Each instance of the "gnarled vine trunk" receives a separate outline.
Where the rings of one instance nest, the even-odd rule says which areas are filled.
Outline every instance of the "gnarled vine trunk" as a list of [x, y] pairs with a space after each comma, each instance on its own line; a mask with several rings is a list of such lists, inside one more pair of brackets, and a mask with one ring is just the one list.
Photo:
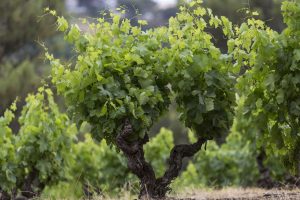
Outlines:
[[[29, 199], [34, 198], [40, 195], [41, 191], [45, 188], [45, 185], [39, 181], [39, 174], [38, 170], [34, 169], [32, 169], [32, 170], [25, 179], [22, 188], [21, 195]], [[36, 192], [35, 190], [36, 188]]]
[[[8, 194], [8, 193], [1, 190], [1, 187], [0, 190], [0, 200], [12, 200], [10, 199], [17, 200], [25, 200], [34, 198], [40, 195], [41, 191], [45, 188], [45, 185], [39, 181], [39, 174], [38, 170], [34, 169], [27, 175], [27, 176], [22, 183], [18, 183], [20, 184], [10, 192], [12, 193]], [[18, 194], [18, 189], [16, 188], [21, 188], [21, 195], [23, 196], [17, 196]]]
[[0, 189], [0, 200], [10, 200], [11, 198], [11, 196], [7, 193], [3, 191]]
[[262, 148], [261, 148], [256, 158], [256, 160], [260, 176], [260, 177], [257, 183], [259, 187], [270, 189], [274, 187], [279, 186], [276, 182], [272, 180], [271, 176], [271, 172], [269, 168], [265, 166], [264, 162], [266, 159], [266, 154], [264, 149]]
[[140, 184], [141, 188], [140, 191], [139, 198], [147, 197], [155, 199], [163, 199], [170, 190], [169, 184], [178, 176], [180, 171], [182, 167], [182, 162], [184, 157], [190, 157], [197, 153], [201, 148], [203, 144], [208, 140], [201, 137], [195, 144], [189, 144], [177, 145], [171, 150], [170, 157], [168, 162], [169, 166], [163, 176], [159, 178], [156, 178], [154, 171], [151, 165], [146, 161], [144, 156], [143, 145], [147, 143], [149, 140], [148, 134], [142, 139], [138, 139], [134, 141], [130, 140], [133, 133], [133, 129], [128, 119], [126, 119], [122, 130], [116, 138], [116, 142], [117, 146], [121, 149], [128, 160], [128, 167], [140, 180]]

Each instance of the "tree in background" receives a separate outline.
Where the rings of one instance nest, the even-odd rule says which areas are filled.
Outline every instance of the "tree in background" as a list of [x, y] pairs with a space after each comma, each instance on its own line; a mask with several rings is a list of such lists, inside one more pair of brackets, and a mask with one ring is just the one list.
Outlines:
[[[40, 52], [37, 41], [46, 39], [54, 35], [53, 27], [55, 27], [55, 21], [48, 18], [41, 18], [44, 14], [44, 8], [49, 7], [54, 9], [61, 13], [64, 9], [64, 1], [56, 0], [49, 1], [47, 0], [30, 0], [26, 1], [20, 0], [2, 0], [0, 6], [0, 86], [0, 113], [2, 114], [9, 105], [15, 100], [18, 95], [20, 98], [20, 104], [28, 92], [34, 90], [40, 83], [41, 78], [50, 71], [45, 66], [39, 52]], [[18, 127], [17, 123], [13, 121], [13, 129], [17, 129]]]
[[[157, 10], [157, 4], [152, 0], [117, 0], [117, 7], [121, 7], [124, 9], [126, 9], [126, 12], [124, 16], [125, 18], [130, 19], [130, 23], [133, 25], [138, 25], [138, 20], [142, 18], [147, 18], [147, 20], [154, 20], [155, 17], [153, 16], [156, 14]], [[155, 24], [150, 23], [149, 26], [153, 25]]]
[[[43, 39], [54, 34], [52, 25], [54, 25], [54, 21], [50, 19], [44, 19], [43, 23], [38, 23], [40, 19], [44, 13], [44, 8], [49, 7], [54, 9], [61, 13], [64, 8], [64, 1], [54, 0], [50, 1], [44, 0], [29, 0], [25, 2], [21, 0], [15, 0], [13, 1], [5, 0], [1, 2], [0, 9], [0, 38], [1, 36], [0, 45], [0, 59], [15, 52], [23, 47], [27, 44], [32, 44], [34, 40]], [[31, 54], [28, 52], [29, 56]]]
[[91, 16], [98, 16], [100, 14], [101, 10], [109, 9], [109, 8], [106, 3], [108, 3], [104, 0], [78, 0], [78, 6], [86, 8], [86, 13]]

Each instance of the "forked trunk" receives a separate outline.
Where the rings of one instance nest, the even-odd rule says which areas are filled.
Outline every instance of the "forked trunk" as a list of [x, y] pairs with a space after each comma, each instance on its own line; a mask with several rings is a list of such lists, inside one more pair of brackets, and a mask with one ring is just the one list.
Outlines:
[[133, 133], [132, 125], [130, 124], [129, 120], [125, 120], [124, 125], [122, 130], [119, 134], [116, 139], [117, 146], [121, 149], [128, 160], [128, 167], [140, 180], [140, 191], [139, 198], [141, 199], [145, 197], [148, 199], [163, 199], [170, 190], [169, 184], [178, 176], [180, 171], [182, 167], [182, 162], [184, 157], [191, 157], [200, 150], [202, 146], [208, 139], [198, 139], [197, 143], [191, 144], [177, 145], [171, 150], [170, 157], [168, 162], [169, 166], [163, 176], [156, 179], [154, 171], [151, 165], [146, 161], [144, 156], [143, 145], [150, 141], [147, 134], [143, 139], [139, 139], [135, 141], [129, 141]]

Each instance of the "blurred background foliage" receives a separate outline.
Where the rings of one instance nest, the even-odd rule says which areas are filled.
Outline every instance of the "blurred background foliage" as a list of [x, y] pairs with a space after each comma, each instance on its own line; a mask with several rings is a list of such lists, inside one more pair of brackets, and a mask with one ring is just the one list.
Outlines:
[[[35, 91], [38, 86], [41, 85], [41, 79], [47, 76], [49, 72], [49, 67], [44, 62], [39, 42], [46, 42], [50, 48], [57, 52], [58, 48], [65, 48], [60, 46], [60, 38], [56, 36], [55, 29], [55, 20], [50, 18], [43, 17], [45, 7], [49, 7], [56, 10], [61, 14], [65, 12], [65, 8], [64, 1], [58, 0], [12, 0], [3, 0], [0, 4], [0, 113], [2, 114], [9, 105], [15, 100], [18, 95], [19, 98], [18, 105], [23, 105], [25, 96], [30, 92]], [[11, 126], [15, 130], [19, 129], [17, 123], [13, 122]]]
[[[169, 17], [174, 16], [178, 10], [177, 6], [183, 4], [182, 0], [166, 5], [159, 4], [152, 0], [118, 0], [112, 1], [92, 0], [1, 0], [0, 7], [0, 116], [2, 116], [5, 110], [19, 96], [18, 105], [24, 104], [24, 99], [27, 93], [35, 91], [37, 87], [41, 85], [41, 80], [46, 79], [49, 74], [49, 67], [44, 61], [40, 43], [45, 43], [49, 50], [62, 57], [68, 58], [72, 57], [72, 50], [62, 40], [62, 36], [55, 33], [55, 23], [53, 19], [44, 16], [44, 8], [48, 7], [75, 21], [80, 17], [86, 17], [91, 20], [99, 15], [104, 9], [113, 9], [117, 7], [125, 7], [127, 11], [126, 17], [134, 23], [141, 18], [149, 21], [147, 28], [168, 24]], [[236, 186], [254, 186], [260, 178], [260, 174], [256, 158], [259, 153], [256, 148], [255, 142], [249, 138], [244, 138], [233, 129], [232, 133], [226, 138], [226, 144], [224, 138], [217, 144], [213, 142], [207, 144], [207, 150], [199, 152], [195, 158], [186, 161], [185, 170], [180, 177], [173, 185], [179, 187], [192, 185], [199, 187], [211, 186], [215, 187]], [[89, 186], [95, 191], [108, 192], [117, 191], [132, 182], [133, 186], [138, 183], [127, 170], [125, 162], [118, 154], [116, 150], [112, 149], [104, 142], [97, 144], [88, 136], [84, 136], [85, 130], [80, 132], [79, 138], [80, 142], [74, 146], [74, 153], [73, 162], [80, 163], [69, 170], [69, 182], [62, 182], [54, 191], [61, 191], [61, 195], [79, 182], [84, 186]], [[154, 166], [158, 175], [162, 175], [171, 147], [175, 144], [188, 142], [193, 139], [192, 133], [184, 134], [189, 132], [180, 124], [175, 106], [171, 106], [169, 111], [151, 128], [151, 136], [158, 134], [145, 148], [146, 156]], [[225, 15], [233, 22], [238, 24], [248, 19], [247, 10], [258, 12], [260, 18], [266, 21], [267, 25], [278, 31], [284, 30], [280, 8], [281, 0], [204, 0], [204, 6], [211, 8], [216, 15]], [[277, 161], [276, 155], [262, 162], [271, 170], [271, 177], [275, 180], [282, 181], [287, 174]], [[221, 31], [211, 31], [213, 39], [223, 51], [227, 51]], [[10, 128], [17, 130], [19, 125], [14, 121]], [[45, 195], [55, 195], [52, 190], [48, 188]], [[162, 160], [152, 159], [158, 155]], [[80, 195], [81, 191], [77, 191], [73, 194]], [[160, 129], [164, 126], [170, 130]], [[115, 172], [123, 172], [116, 176]], [[125, 183], [123, 177], [127, 177]]]

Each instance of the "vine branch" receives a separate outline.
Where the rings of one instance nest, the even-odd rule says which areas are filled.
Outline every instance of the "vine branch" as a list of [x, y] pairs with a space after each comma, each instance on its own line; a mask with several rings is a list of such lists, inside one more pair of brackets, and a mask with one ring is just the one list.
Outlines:
[[159, 197], [164, 197], [171, 189], [169, 186], [173, 180], [177, 177], [178, 177], [180, 171], [182, 167], [182, 162], [185, 157], [190, 157], [194, 156], [197, 152], [201, 150], [202, 145], [206, 143], [207, 139], [203, 138], [199, 138], [196, 143], [190, 144], [183, 144], [177, 145], [171, 150], [170, 157], [168, 163], [169, 163], [169, 167], [161, 178], [157, 179], [157, 189], [156, 189], [159, 193]]

